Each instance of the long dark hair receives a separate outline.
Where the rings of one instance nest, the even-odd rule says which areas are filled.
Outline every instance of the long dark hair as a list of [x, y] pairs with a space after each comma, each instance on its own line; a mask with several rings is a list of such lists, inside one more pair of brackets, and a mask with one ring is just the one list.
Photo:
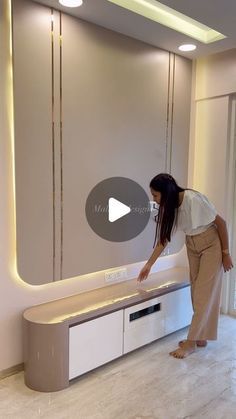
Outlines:
[[163, 245], [165, 245], [167, 240], [170, 241], [171, 239], [171, 234], [175, 226], [177, 221], [179, 202], [179, 192], [182, 192], [186, 189], [180, 188], [174, 178], [170, 175], [166, 173], [161, 173], [154, 177], [150, 182], [150, 186], [153, 190], [161, 193], [161, 199], [157, 218], [156, 233], [155, 237], [154, 246], [155, 246], [157, 235], [159, 232], [159, 242]]

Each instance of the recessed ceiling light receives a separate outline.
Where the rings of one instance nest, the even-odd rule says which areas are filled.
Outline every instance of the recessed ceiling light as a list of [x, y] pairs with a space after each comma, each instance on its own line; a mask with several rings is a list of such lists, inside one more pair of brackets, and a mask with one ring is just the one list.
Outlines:
[[64, 6], [69, 7], [78, 7], [82, 5], [83, 4], [83, 0], [59, 0], [59, 3]]
[[196, 45], [192, 44], [185, 44], [178, 47], [178, 49], [182, 51], [189, 52], [187, 51], [192, 51], [196, 49]]
[[160, 24], [168, 27], [191, 37], [206, 44], [217, 41], [221, 39], [226, 38], [226, 36], [214, 30], [191, 18], [155, 0], [107, 0], [110, 2], [127, 9], [133, 12], [143, 16]]

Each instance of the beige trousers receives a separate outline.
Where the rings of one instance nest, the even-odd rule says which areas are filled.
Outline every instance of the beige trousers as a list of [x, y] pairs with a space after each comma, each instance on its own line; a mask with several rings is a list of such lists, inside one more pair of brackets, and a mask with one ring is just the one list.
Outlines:
[[186, 236], [186, 243], [190, 269], [191, 295], [192, 299], [193, 311], [194, 312], [188, 335], [188, 340], [216, 340], [220, 305], [220, 301], [222, 281], [222, 259], [221, 244], [217, 230], [215, 226], [211, 226], [208, 230], [200, 234], [193, 236]]

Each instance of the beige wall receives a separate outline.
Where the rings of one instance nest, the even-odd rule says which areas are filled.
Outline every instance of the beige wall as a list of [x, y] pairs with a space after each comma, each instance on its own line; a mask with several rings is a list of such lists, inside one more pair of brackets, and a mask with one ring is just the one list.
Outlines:
[[226, 217], [226, 187], [225, 189], [227, 166], [228, 123], [229, 115], [229, 96], [224, 96], [202, 100], [196, 103], [196, 107], [195, 154], [194, 177], [193, 175], [194, 188], [203, 192], [213, 201], [218, 211], [222, 216]]
[[225, 95], [229, 95], [235, 92], [236, 88], [236, 73], [235, 69], [236, 53], [236, 49], [232, 49], [218, 54], [214, 54], [197, 60], [196, 65], [196, 83], [195, 100], [199, 100], [209, 98]]
[[231, 105], [234, 94], [236, 90], [236, 78], [235, 74], [236, 58], [236, 49], [196, 60], [195, 64], [193, 84], [191, 137], [190, 144], [189, 167], [189, 183], [190, 185], [208, 195], [223, 216], [227, 216], [228, 206], [227, 196], [229, 169], [229, 140], [231, 121]]
[[[228, 227], [230, 242], [231, 247], [234, 241], [234, 217], [233, 213], [235, 206], [234, 200], [235, 188], [235, 119], [236, 65], [236, 49], [224, 52], [200, 59], [196, 61], [194, 68], [193, 86], [192, 93], [191, 126], [189, 161], [189, 186], [194, 188], [206, 194], [216, 206], [218, 213], [226, 219]], [[230, 296], [234, 291], [234, 271], [230, 274], [224, 274], [223, 289], [221, 304], [221, 309], [224, 313], [228, 313], [230, 309], [229, 304]]]

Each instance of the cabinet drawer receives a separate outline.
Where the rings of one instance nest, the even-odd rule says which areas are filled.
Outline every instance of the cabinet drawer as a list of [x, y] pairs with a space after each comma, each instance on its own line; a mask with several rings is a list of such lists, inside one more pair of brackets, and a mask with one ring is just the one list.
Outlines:
[[70, 327], [69, 334], [69, 380], [110, 361], [122, 355], [123, 349], [123, 310], [118, 311], [81, 324], [76, 326]]
[[193, 312], [192, 307], [190, 291], [190, 287], [189, 286], [182, 289], [169, 293], [165, 295], [165, 299], [163, 301], [163, 310], [165, 314], [165, 333], [166, 335], [173, 332], [185, 327], [189, 325], [191, 322]]
[[163, 313], [162, 298], [154, 298], [156, 299], [149, 300], [143, 303], [135, 305], [124, 310], [124, 331], [135, 328], [139, 327], [142, 325], [146, 325], [158, 319], [163, 317]]
[[165, 332], [164, 327], [164, 317], [162, 307], [162, 298], [156, 298], [134, 306], [124, 310], [125, 311], [124, 318], [124, 353], [126, 353], [151, 342], [154, 340], [164, 336]]

